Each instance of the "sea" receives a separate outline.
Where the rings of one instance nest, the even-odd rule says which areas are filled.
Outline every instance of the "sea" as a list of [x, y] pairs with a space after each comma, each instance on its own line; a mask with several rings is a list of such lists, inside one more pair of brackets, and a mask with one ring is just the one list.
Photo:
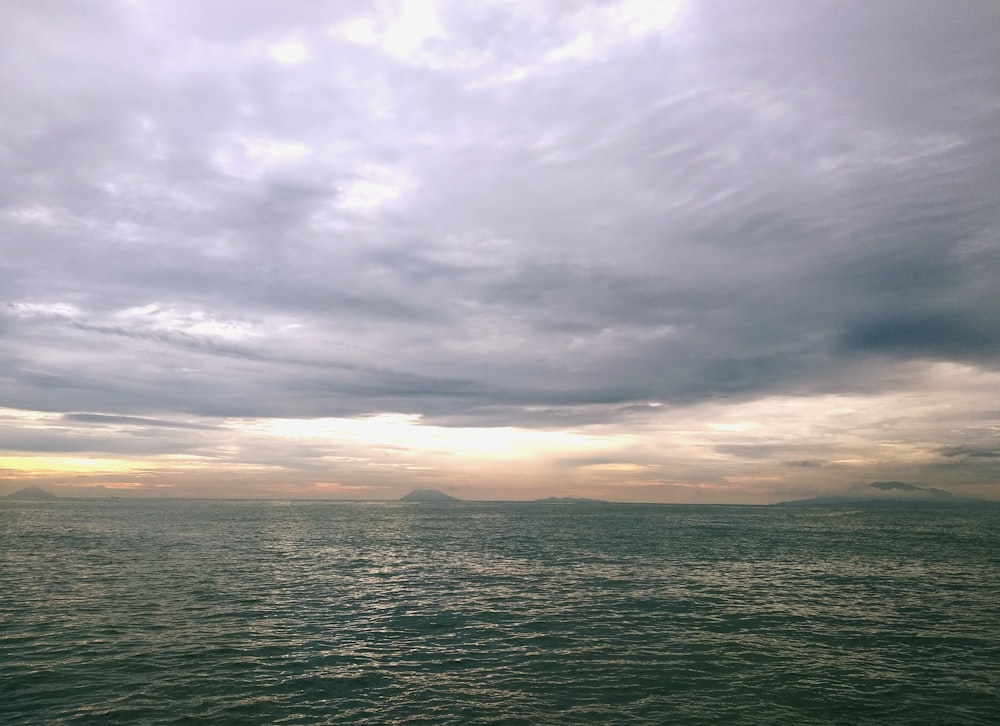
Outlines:
[[0, 502], [0, 724], [907, 724], [1000, 724], [1000, 510], [648, 505], [591, 503], [456, 503], [121, 500]]

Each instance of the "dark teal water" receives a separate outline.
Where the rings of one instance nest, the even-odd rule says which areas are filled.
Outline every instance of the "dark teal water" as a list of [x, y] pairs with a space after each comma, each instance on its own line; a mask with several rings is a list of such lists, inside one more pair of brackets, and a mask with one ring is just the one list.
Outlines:
[[0, 506], [0, 724], [202, 724], [583, 724], [1000, 724], [1000, 510], [845, 510], [634, 505], [322, 503], [115, 500], [98, 502], [4, 503]]

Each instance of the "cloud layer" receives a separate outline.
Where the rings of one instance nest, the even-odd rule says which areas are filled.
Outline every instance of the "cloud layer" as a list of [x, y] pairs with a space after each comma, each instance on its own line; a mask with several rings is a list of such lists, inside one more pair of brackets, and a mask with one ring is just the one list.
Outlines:
[[[732, 437], [709, 457], [691, 452], [666, 460], [642, 452], [645, 446], [679, 447], [675, 422], [786, 401], [804, 418], [831, 416], [818, 402], [932, 399], [947, 424], [914, 412], [889, 432], [859, 434], [871, 448], [895, 437], [905, 449], [878, 461], [874, 478], [920, 473], [938, 483], [984, 484], [997, 441], [999, 401], [993, 388], [1000, 358], [1000, 86], [1000, 16], [989, 3], [924, 1], [819, 3], [625, 2], [595, 4], [387, 2], [359, 14], [346, 5], [214, 2], [33, 4], [7, 10], [1, 34], [0, 219], [4, 259], [0, 271], [0, 401], [11, 413], [1, 445], [11, 453], [88, 451], [92, 455], [202, 455], [230, 473], [248, 460], [221, 454], [245, 422], [354, 420], [394, 415], [428, 431], [530, 431], [582, 436], [638, 437], [593, 456], [613, 461], [573, 468], [574, 451], [550, 450], [538, 482], [614, 487], [630, 481], [651, 499], [650, 486], [709, 484], [747, 499], [737, 480], [762, 466], [794, 474], [776, 480], [826, 487], [845, 474], [817, 476], [851, 434], [796, 438], [772, 416], [750, 443]], [[311, 439], [305, 449], [275, 451], [266, 465], [299, 482], [313, 459], [345, 480], [372, 481], [364, 466], [332, 465], [331, 453]], [[422, 471], [462, 478], [421, 448]], [[337, 456], [368, 459], [350, 435]], [[39, 412], [46, 424], [26, 428], [20, 412]]]

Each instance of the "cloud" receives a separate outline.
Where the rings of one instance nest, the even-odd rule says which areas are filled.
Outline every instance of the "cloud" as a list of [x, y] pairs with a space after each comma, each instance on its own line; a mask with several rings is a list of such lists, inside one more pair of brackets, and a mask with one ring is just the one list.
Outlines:
[[[20, 434], [23, 447], [124, 447], [138, 429], [176, 432], [178, 451], [199, 445], [182, 422], [228, 430], [241, 419], [412, 416], [422, 426], [550, 431], [643, 426], [658, 416], [686, 416], [707, 401], [741, 405], [834, 396], [894, 400], [930, 381], [936, 396], [963, 402], [936, 446], [927, 412], [864, 433], [870, 443], [913, 439], [907, 461], [973, 466], [989, 457], [948, 453], [948, 447], [989, 440], [997, 417], [984, 381], [998, 369], [1000, 270], [996, 193], [1000, 155], [996, 126], [997, 15], [985, 4], [965, 3], [943, 12], [938, 2], [737, 5], [687, 2], [533, 3], [380, 3], [369, 8], [304, 4], [277, 11], [266, 2], [136, 3], [123, 0], [70, 7], [24, 5], [6, 13], [0, 37], [0, 161], [9, 172], [1, 182], [0, 403], [15, 410], [56, 413], [49, 429]], [[834, 477], [837, 441], [744, 440], [732, 431], [705, 449], [704, 469], [783, 461], [785, 473]]]
[[945, 456], [950, 458], [957, 457], [980, 459], [1000, 458], [1000, 447], [961, 445], [956, 445], [943, 448], [941, 453]]
[[68, 413], [61, 416], [65, 421], [76, 422], [92, 423], [100, 425], [119, 425], [145, 427], [147, 426], [202, 430], [210, 430], [214, 427], [208, 425], [178, 421], [126, 416], [118, 416], [102, 414], [74, 413]]

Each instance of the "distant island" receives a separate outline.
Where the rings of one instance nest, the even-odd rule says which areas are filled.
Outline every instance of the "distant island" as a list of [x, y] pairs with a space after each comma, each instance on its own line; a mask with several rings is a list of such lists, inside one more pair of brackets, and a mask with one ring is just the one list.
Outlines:
[[[447, 494], [436, 489], [424, 488], [418, 488], [401, 497], [399, 501], [410, 502], [456, 502], [465, 501]], [[609, 503], [605, 500], [581, 497], [564, 496], [560, 497], [549, 497], [530, 501], [534, 503]]]
[[456, 502], [461, 500], [435, 489], [416, 489], [400, 498], [400, 501], [411, 502]]
[[935, 507], [946, 508], [976, 506], [1000, 507], [1000, 502], [971, 498], [957, 497], [945, 490], [897, 481], [871, 482], [869, 490], [853, 494], [830, 495], [780, 502], [774, 505], [788, 507], [830, 506], [866, 507], [871, 508], [904, 508]]
[[0, 498], [7, 500], [28, 501], [48, 501], [60, 499], [60, 497], [44, 490], [34, 485], [31, 485], [4, 496]]
[[537, 503], [608, 503], [606, 500], [582, 497], [562, 496], [564, 497], [550, 497], [534, 500]]

